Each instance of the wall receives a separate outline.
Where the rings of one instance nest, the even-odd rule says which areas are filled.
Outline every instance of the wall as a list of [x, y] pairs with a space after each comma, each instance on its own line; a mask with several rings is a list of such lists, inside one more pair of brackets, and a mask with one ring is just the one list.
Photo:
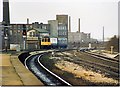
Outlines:
[[88, 43], [92, 41], [90, 37], [90, 34], [89, 33], [79, 32], [68, 32], [68, 42], [71, 43], [75, 43], [73, 42], [78, 43], [80, 42], [81, 43]]
[[2, 23], [0, 23], [0, 51], [2, 51], [2, 31], [3, 27], [2, 29]]
[[48, 24], [50, 24], [50, 36], [53, 37], [58, 37], [58, 21], [56, 20], [50, 20], [49, 19]]

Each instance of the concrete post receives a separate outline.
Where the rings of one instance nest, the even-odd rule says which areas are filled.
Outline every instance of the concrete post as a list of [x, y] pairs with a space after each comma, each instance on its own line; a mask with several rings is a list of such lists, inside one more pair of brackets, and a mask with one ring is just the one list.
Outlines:
[[88, 48], [90, 49], [92, 47], [91, 44], [92, 43], [89, 43], [89, 47]]
[[113, 50], [114, 46], [111, 46], [111, 54], [113, 54]]
[[23, 36], [23, 49], [26, 50], [26, 36]]

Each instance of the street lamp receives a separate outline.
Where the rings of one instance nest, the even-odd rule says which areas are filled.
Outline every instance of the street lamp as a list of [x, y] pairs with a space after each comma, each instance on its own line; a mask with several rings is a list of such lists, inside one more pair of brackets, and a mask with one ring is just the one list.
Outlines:
[[26, 50], [26, 36], [23, 36], [23, 45], [24, 45], [23, 49]]
[[82, 38], [82, 47], [84, 47], [83, 42], [84, 44], [84, 40]]
[[39, 35], [38, 36], [39, 48], [40, 50], [41, 48], [41, 39], [40, 32], [38, 33]]
[[4, 36], [5, 44], [5, 50], [7, 53], [7, 44], [8, 38], [7, 33], [5, 37]]
[[23, 47], [25, 51], [26, 49], [26, 45], [27, 35], [26, 26], [27, 25], [23, 24], [23, 33], [22, 31], [23, 39], [23, 43], [24, 47]]

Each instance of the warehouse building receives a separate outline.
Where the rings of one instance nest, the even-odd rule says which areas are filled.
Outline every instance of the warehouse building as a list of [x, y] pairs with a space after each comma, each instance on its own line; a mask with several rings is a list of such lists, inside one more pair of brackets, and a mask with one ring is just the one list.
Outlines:
[[68, 15], [56, 15], [56, 20], [58, 20], [58, 44], [60, 48], [67, 48], [68, 40]]

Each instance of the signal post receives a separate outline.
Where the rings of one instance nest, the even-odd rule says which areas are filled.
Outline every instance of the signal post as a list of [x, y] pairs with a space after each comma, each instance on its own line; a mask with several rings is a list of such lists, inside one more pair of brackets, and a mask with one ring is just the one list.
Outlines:
[[26, 50], [26, 39], [27, 37], [26, 26], [27, 25], [23, 24], [23, 33], [22, 31], [23, 39], [23, 49]]

